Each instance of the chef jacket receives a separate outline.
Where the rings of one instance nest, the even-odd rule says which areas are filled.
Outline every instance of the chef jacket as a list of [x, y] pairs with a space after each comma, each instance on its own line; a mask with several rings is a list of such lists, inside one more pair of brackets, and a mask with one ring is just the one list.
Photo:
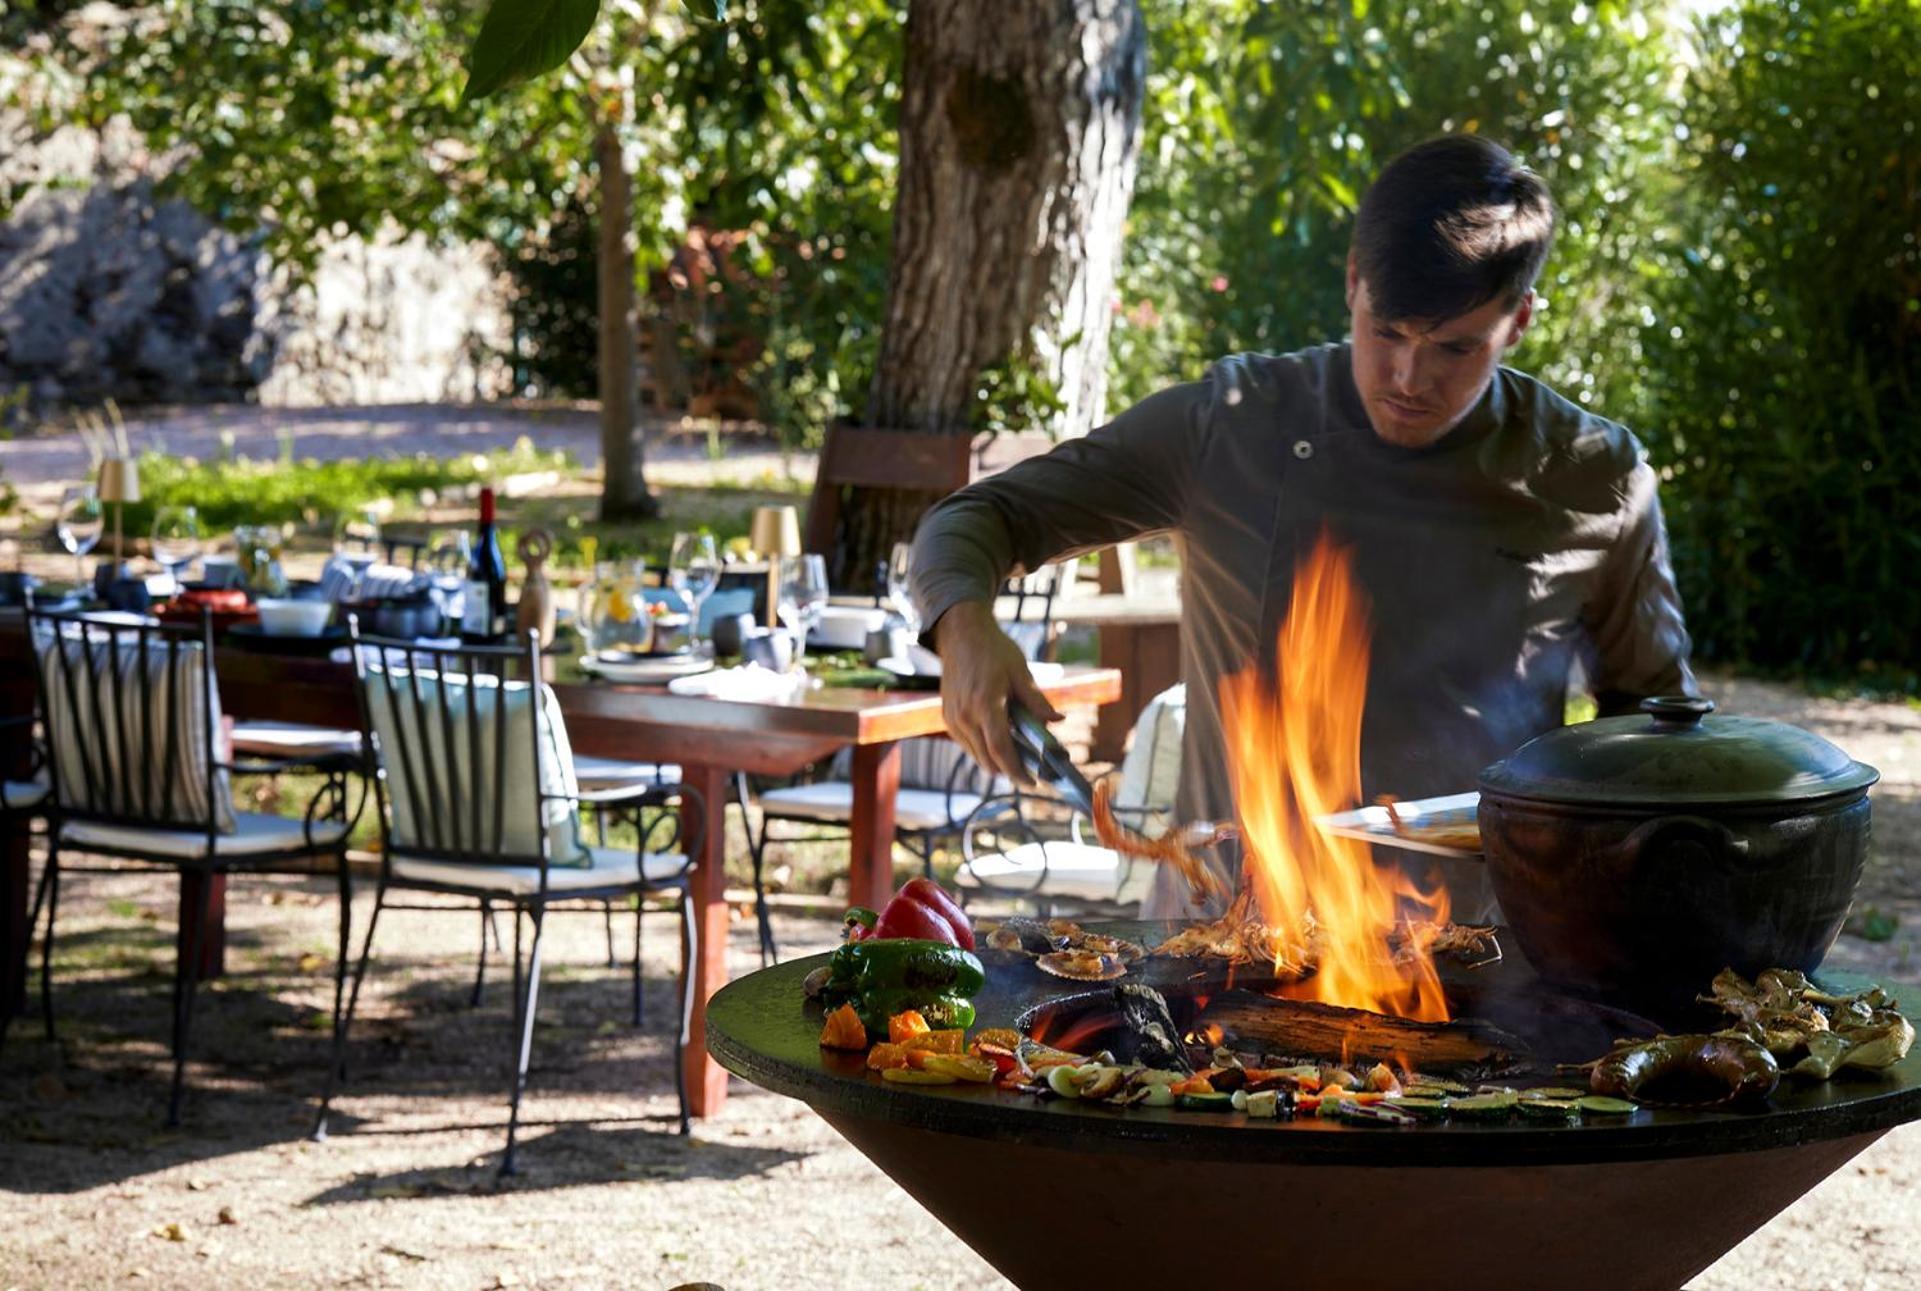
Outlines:
[[[1353, 380], [1351, 346], [1343, 342], [1280, 356], [1241, 354], [1217, 362], [1203, 380], [1156, 393], [1091, 433], [958, 491], [929, 510], [916, 537], [911, 585], [925, 625], [959, 601], [989, 601], [1006, 575], [1158, 532], [1174, 534], [1182, 559], [1181, 666], [1189, 703], [1176, 814], [1181, 821], [1235, 818], [1221, 720], [1220, 681], [1252, 665], [1271, 673], [1297, 563], [1324, 533], [1349, 551], [1372, 631], [1361, 749], [1363, 794], [1415, 798], [1473, 790], [1482, 769], [1563, 720], [1571, 670], [1580, 660], [1604, 715], [1628, 711], [1650, 694], [1696, 693], [1652, 468], [1628, 430], [1582, 409], [1530, 376], [1502, 367], [1463, 421], [1430, 447], [1398, 447], [1374, 433]], [[1443, 866], [1457, 921], [1493, 914], [1483, 868], [1469, 862]], [[1143, 910], [1150, 917], [1199, 917], [1219, 912], [1190, 906], [1185, 883], [1163, 866]]]

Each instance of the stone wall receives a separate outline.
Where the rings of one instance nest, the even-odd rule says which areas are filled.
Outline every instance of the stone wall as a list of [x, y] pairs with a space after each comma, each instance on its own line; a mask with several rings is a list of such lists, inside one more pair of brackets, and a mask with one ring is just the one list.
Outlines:
[[17, 199], [0, 226], [0, 409], [31, 417], [114, 398], [124, 404], [190, 404], [254, 399], [282, 406], [487, 399], [511, 393], [511, 328], [505, 282], [486, 246], [442, 246], [394, 232], [370, 242], [347, 238], [326, 248], [311, 279], [301, 284], [262, 256], [251, 241], [216, 225], [182, 202], [158, 198], [150, 174], [161, 167], [125, 130], [93, 134], [66, 130], [46, 141], [26, 138], [17, 121], [0, 121], [0, 188]]

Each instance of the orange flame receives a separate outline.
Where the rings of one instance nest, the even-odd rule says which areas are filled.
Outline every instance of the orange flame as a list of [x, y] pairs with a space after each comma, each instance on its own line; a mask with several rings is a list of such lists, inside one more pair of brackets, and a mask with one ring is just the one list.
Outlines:
[[1423, 891], [1397, 867], [1375, 865], [1368, 844], [1322, 833], [1313, 819], [1350, 808], [1361, 799], [1360, 746], [1371, 641], [1366, 606], [1351, 577], [1349, 555], [1324, 533], [1295, 572], [1290, 610], [1279, 637], [1277, 685], [1266, 684], [1255, 667], [1225, 679], [1222, 692], [1224, 724], [1246, 857], [1244, 869], [1264, 922], [1286, 944], [1318, 943], [1318, 971], [1284, 992], [1289, 996], [1428, 1021], [1446, 1021], [1449, 1015], [1433, 960], [1424, 946], [1398, 963], [1388, 941], [1398, 922], [1409, 919], [1448, 920], [1446, 890]]

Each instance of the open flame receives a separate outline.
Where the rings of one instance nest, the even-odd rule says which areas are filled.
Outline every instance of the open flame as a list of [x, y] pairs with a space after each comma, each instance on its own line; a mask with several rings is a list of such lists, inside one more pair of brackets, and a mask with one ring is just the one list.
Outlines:
[[1449, 917], [1445, 888], [1424, 892], [1396, 866], [1375, 864], [1366, 842], [1327, 835], [1313, 825], [1315, 817], [1349, 809], [1361, 799], [1360, 747], [1370, 648], [1367, 608], [1351, 577], [1350, 556], [1324, 533], [1296, 570], [1289, 613], [1280, 631], [1276, 684], [1269, 684], [1254, 666], [1223, 681], [1223, 719], [1245, 856], [1243, 902], [1250, 891], [1276, 949], [1277, 974], [1300, 947], [1313, 946], [1317, 971], [1285, 989], [1284, 995], [1426, 1021], [1445, 1021], [1450, 1017], [1427, 939], [1402, 938], [1409, 946], [1396, 956], [1389, 938], [1403, 922], [1425, 920], [1444, 925]]

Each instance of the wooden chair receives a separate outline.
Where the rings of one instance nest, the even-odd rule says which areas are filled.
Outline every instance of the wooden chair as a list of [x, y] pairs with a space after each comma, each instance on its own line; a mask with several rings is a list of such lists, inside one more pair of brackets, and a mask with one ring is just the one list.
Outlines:
[[44, 907], [47, 919], [41, 959], [42, 1007], [47, 1036], [53, 1038], [51, 966], [62, 854], [80, 852], [166, 867], [198, 878], [199, 904], [180, 929], [181, 952], [174, 993], [169, 1126], [178, 1124], [213, 876], [276, 869], [320, 857], [333, 858], [341, 896], [334, 1008], [339, 1011], [351, 915], [345, 845], [350, 827], [343, 783], [329, 777], [299, 820], [234, 809], [230, 778], [255, 769], [221, 757], [222, 720], [213, 662], [211, 620], [204, 612], [198, 625], [108, 622], [81, 615], [28, 611], [29, 638], [46, 741], [49, 785], [47, 857], [33, 907], [33, 924]]
[[[502, 1175], [514, 1173], [519, 1112], [531, 1054], [545, 915], [557, 902], [635, 898], [634, 1017], [638, 1024], [642, 991], [639, 931], [647, 895], [678, 894], [683, 925], [681, 1044], [689, 1041], [695, 984], [689, 969], [698, 938], [690, 892], [693, 849], [680, 841], [682, 814], [671, 807], [695, 792], [679, 785], [663, 787], [644, 801], [656, 811], [631, 852], [584, 845], [579, 837], [580, 794], [558, 701], [541, 679], [538, 644], [532, 636], [512, 646], [447, 648], [361, 638], [356, 621], [352, 633], [357, 689], [374, 756], [374, 781], [384, 844], [373, 912], [334, 1037], [334, 1053], [313, 1136], [324, 1140], [331, 1101], [345, 1073], [346, 1041], [381, 915], [393, 892], [433, 893], [461, 897], [514, 910], [514, 1071]], [[689, 1129], [684, 1077], [674, 1060], [682, 1134]], [[523, 916], [533, 934], [523, 962]]]

